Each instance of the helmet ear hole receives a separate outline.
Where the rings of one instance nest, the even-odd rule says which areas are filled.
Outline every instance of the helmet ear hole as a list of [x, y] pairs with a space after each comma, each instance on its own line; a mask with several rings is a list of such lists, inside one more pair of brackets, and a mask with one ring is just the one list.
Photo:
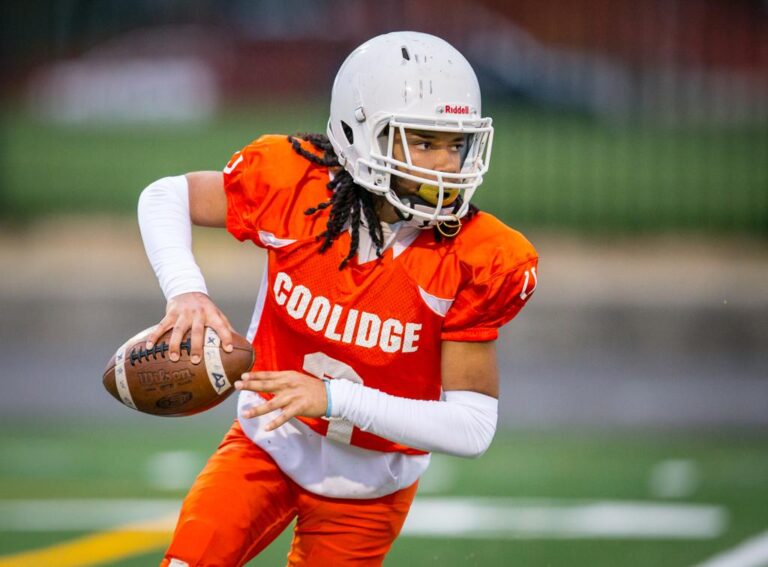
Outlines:
[[352, 128], [345, 122], [341, 120], [342, 129], [347, 140], [350, 146], [354, 144], [354, 136]]

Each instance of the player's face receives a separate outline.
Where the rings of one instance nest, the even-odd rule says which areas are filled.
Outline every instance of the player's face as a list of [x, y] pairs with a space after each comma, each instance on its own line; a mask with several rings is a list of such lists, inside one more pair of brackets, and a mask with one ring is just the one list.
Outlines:
[[[416, 166], [446, 173], [458, 173], [461, 169], [462, 156], [466, 142], [465, 135], [449, 132], [442, 132], [407, 130], [405, 135], [412, 163]], [[417, 193], [421, 184], [418, 182], [393, 176], [394, 188], [398, 195], [412, 195]], [[393, 150], [393, 158], [402, 161], [406, 161], [405, 153], [399, 131], [395, 135]], [[437, 181], [436, 177], [420, 173], [419, 176], [432, 180]], [[407, 172], [407, 168], [397, 167], [402, 171]]]

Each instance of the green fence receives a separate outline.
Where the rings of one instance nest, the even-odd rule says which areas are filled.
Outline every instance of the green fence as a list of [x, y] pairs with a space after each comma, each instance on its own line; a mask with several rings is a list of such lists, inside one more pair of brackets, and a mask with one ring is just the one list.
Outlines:
[[[768, 126], [761, 124], [733, 128], [690, 126], [673, 128], [638, 122], [611, 124], [582, 115], [545, 111], [529, 107], [489, 104], [486, 111], [493, 116], [496, 131], [491, 171], [476, 197], [479, 205], [514, 225], [576, 229], [589, 231], [690, 230], [768, 233]], [[328, 109], [323, 103], [285, 106], [263, 105], [260, 110], [246, 109], [228, 110], [211, 122], [197, 125], [109, 126], [58, 126], [42, 123], [24, 113], [5, 111], [3, 120], [2, 167], [1, 219], [22, 221], [58, 213], [133, 213], [139, 191], [154, 178], [193, 170], [222, 168], [233, 151], [265, 132], [322, 131]]]

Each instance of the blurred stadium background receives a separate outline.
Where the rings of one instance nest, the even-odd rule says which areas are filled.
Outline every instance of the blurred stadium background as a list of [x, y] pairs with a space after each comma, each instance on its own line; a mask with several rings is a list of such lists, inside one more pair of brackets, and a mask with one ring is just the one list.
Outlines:
[[[400, 28], [436, 33], [456, 45], [476, 67], [497, 132], [491, 171], [477, 202], [526, 234], [541, 252], [541, 284], [532, 303], [503, 333], [499, 350], [503, 378], [501, 429], [492, 449], [479, 462], [435, 457], [411, 517], [387, 564], [760, 567], [768, 564], [768, 5], [765, 0], [454, 0], [259, 0], [39, 0], [2, 2], [0, 190], [0, 374], [0, 566], [156, 565], [182, 495], [234, 416], [233, 400], [201, 416], [171, 421], [137, 415], [115, 403], [101, 388], [100, 375], [116, 344], [162, 317], [164, 303], [141, 247], [133, 211], [140, 189], [159, 176], [222, 167], [233, 152], [263, 133], [323, 131], [332, 77], [349, 50], [373, 35]], [[251, 315], [262, 259], [258, 251], [214, 230], [195, 232], [196, 252], [214, 298], [243, 332]], [[285, 534], [252, 565], [282, 564], [290, 534]]]

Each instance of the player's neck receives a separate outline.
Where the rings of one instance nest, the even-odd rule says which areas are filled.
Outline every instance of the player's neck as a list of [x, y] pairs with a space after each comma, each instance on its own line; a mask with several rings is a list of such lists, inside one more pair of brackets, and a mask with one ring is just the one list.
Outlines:
[[397, 213], [395, 208], [381, 196], [376, 195], [374, 198], [376, 202], [376, 211], [380, 221], [382, 222], [391, 224], [396, 223], [403, 219]]

